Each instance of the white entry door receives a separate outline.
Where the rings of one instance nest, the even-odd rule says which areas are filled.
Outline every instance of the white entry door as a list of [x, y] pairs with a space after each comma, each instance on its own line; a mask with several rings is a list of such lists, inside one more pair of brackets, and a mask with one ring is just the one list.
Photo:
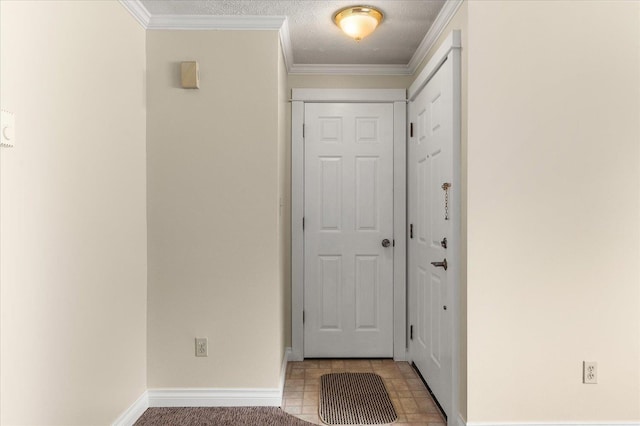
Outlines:
[[304, 188], [304, 357], [393, 357], [393, 104], [321, 103], [306, 103], [304, 115], [305, 130], [304, 141], [305, 157]]
[[452, 181], [453, 106], [451, 61], [446, 61], [409, 106], [409, 115], [413, 128], [413, 136], [409, 138], [408, 173], [409, 227], [409, 275], [410, 325], [413, 334], [410, 343], [411, 357], [445, 412], [450, 414], [452, 381], [452, 293], [448, 281], [449, 269], [457, 266], [451, 264], [451, 258], [447, 256], [447, 249], [451, 236], [453, 219], [448, 204], [449, 192], [460, 189], [447, 187]]

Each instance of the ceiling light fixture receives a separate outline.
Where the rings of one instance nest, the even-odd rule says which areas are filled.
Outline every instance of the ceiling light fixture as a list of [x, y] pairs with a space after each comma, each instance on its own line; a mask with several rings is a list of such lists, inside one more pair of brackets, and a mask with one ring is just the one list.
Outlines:
[[358, 41], [359, 41], [371, 34], [381, 22], [383, 19], [383, 13], [378, 9], [368, 6], [351, 6], [346, 8], [342, 9], [335, 13], [333, 19], [336, 25], [340, 27], [344, 33]]

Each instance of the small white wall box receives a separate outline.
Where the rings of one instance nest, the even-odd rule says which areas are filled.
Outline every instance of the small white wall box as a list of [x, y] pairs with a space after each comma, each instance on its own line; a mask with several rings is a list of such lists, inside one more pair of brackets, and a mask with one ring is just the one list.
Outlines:
[[182, 87], [188, 89], [199, 89], [199, 67], [197, 61], [191, 61], [187, 62], [181, 62], [181, 79]]
[[15, 141], [15, 115], [11, 112], [5, 110], [1, 110], [0, 123], [0, 147], [14, 147]]

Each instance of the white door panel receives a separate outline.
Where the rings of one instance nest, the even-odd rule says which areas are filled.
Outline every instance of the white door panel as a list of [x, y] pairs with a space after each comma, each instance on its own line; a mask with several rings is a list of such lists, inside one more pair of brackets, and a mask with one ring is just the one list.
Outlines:
[[453, 166], [452, 148], [453, 138], [453, 110], [450, 62], [445, 62], [410, 105], [410, 119], [414, 126], [415, 133], [409, 142], [408, 169], [409, 201], [409, 222], [413, 227], [414, 237], [409, 239], [409, 262], [410, 320], [414, 330], [414, 338], [410, 342], [411, 357], [446, 413], [451, 406], [452, 372], [452, 360], [451, 347], [452, 337], [451, 299], [452, 293], [449, 288], [447, 271], [442, 267], [433, 266], [431, 262], [441, 262], [447, 258], [447, 250], [442, 242], [444, 238], [451, 239], [452, 222], [446, 209], [446, 191], [441, 187], [445, 183], [451, 183]]
[[393, 240], [393, 106], [389, 104], [319, 104], [307, 103], [305, 107], [305, 215], [304, 314], [304, 357], [393, 357], [393, 247], [382, 247], [382, 239]]

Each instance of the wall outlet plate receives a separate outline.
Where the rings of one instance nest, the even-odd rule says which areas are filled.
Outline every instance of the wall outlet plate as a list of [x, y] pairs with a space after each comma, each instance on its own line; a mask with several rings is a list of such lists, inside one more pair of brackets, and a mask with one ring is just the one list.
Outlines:
[[5, 110], [1, 110], [0, 123], [0, 146], [5, 147], [15, 147], [15, 115], [11, 112]]
[[198, 357], [207, 357], [208, 355], [208, 339], [206, 338], [195, 338], [195, 356]]
[[589, 361], [583, 361], [583, 384], [597, 384], [597, 362]]

